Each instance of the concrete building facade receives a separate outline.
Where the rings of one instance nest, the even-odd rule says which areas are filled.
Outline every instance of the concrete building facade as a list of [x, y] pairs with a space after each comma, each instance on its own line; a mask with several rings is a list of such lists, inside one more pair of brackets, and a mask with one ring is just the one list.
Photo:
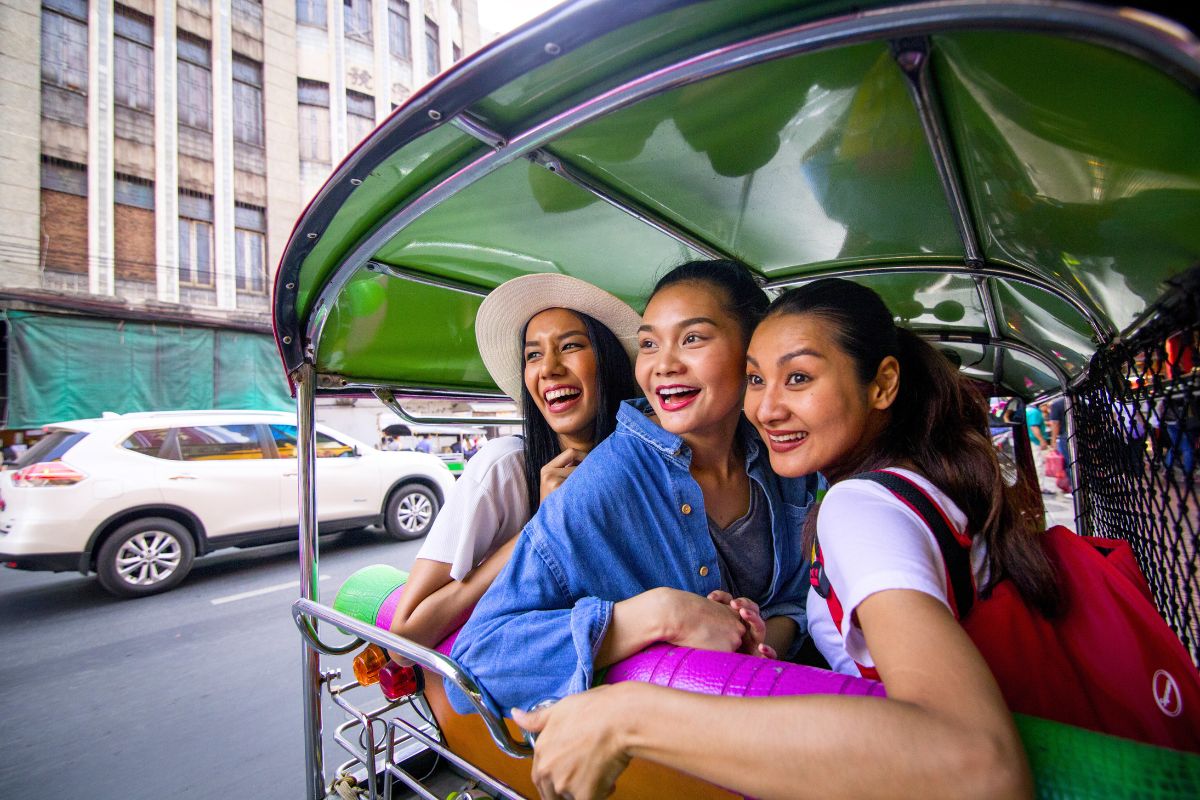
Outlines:
[[0, 0], [0, 107], [0, 134], [5, 141], [0, 161], [0, 310], [201, 326], [269, 334], [274, 271], [298, 215], [345, 154], [429, 78], [481, 45], [476, 0]]

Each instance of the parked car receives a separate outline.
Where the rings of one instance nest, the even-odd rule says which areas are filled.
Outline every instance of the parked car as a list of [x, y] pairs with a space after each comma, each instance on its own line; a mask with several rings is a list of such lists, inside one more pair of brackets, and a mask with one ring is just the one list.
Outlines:
[[[297, 427], [294, 414], [256, 411], [191, 411], [116, 415], [58, 423], [16, 463], [16, 469], [0, 473], [0, 563], [17, 569], [95, 572], [103, 588], [119, 596], [149, 595], [176, 587], [187, 575], [195, 557], [226, 547], [244, 547], [296, 539], [298, 519]], [[316, 449], [319, 529], [324, 533], [381, 523], [392, 537], [403, 540], [425, 536], [455, 479], [437, 456], [414, 452], [385, 452], [318, 424]]]

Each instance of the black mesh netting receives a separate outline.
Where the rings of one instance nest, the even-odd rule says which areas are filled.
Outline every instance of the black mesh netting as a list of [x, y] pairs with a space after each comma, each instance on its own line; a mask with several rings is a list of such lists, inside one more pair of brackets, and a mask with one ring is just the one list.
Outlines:
[[1159, 610], [1200, 664], [1200, 578], [1197, 551], [1200, 546], [1200, 499], [1197, 492], [1197, 460], [1200, 435], [1200, 277], [1194, 269], [1156, 308], [1151, 320], [1126, 340], [1101, 350], [1093, 359], [1087, 379], [1071, 392], [1082, 521], [1091, 534], [1129, 540], [1154, 594]]

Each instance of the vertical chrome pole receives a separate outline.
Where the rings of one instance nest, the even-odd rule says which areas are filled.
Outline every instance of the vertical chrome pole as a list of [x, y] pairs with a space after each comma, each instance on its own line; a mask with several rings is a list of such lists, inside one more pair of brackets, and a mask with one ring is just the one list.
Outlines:
[[1078, 467], [1078, 443], [1073, 400], [1069, 395], [1064, 394], [1065, 403], [1064, 418], [1067, 440], [1066, 469], [1070, 477], [1075, 518], [1075, 531], [1081, 535], [1091, 535], [1091, 525], [1087, 513], [1091, 510], [1085, 506], [1085, 494], [1081, 491], [1080, 480], [1080, 473]]
[[[297, 439], [299, 510], [299, 536], [300, 588], [302, 598], [318, 603], [318, 559], [315, 478], [315, 428], [314, 415], [316, 375], [314, 365], [306, 363], [296, 372], [298, 433]], [[302, 684], [304, 695], [305, 759], [308, 800], [319, 800], [325, 797], [321, 708], [322, 679], [318, 652], [302, 642]], [[313, 619], [314, 630], [318, 622]]]

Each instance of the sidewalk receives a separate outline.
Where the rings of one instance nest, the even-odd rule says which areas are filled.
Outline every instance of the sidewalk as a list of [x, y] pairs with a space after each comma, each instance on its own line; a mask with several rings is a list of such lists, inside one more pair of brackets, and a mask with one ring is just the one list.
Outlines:
[[1072, 498], [1060, 493], [1052, 495], [1043, 494], [1042, 498], [1046, 509], [1046, 527], [1048, 528], [1054, 525], [1062, 525], [1075, 531], [1075, 511]]

